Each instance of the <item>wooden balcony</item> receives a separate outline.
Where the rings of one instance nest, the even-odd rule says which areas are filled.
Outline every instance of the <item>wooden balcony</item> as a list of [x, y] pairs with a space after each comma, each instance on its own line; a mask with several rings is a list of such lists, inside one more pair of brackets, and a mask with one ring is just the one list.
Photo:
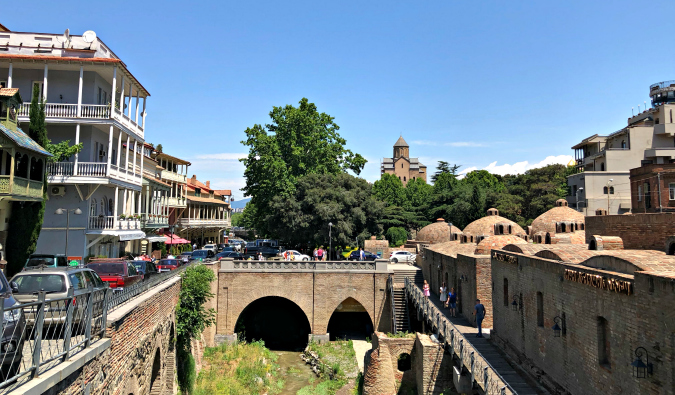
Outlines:
[[206, 219], [184, 218], [179, 218], [179, 225], [183, 227], [191, 227], [195, 228], [208, 227], [218, 227], [225, 228], [230, 226], [230, 221], [227, 219]]
[[169, 207], [178, 208], [183, 208], [187, 206], [187, 199], [183, 197], [168, 197], [167, 204]]
[[166, 180], [174, 181], [180, 183], [186, 183], [186, 175], [182, 174], [180, 174], [170, 171], [166, 170], [162, 170], [160, 174], [160, 178]]
[[43, 197], [43, 182], [39, 181], [30, 180], [18, 177], [12, 177], [8, 175], [0, 176], [0, 196], [10, 196], [16, 198], [13, 200], [41, 200]]

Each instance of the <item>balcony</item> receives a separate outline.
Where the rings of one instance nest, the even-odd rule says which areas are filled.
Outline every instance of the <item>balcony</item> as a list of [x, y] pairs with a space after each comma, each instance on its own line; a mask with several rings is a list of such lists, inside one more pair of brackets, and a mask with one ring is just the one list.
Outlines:
[[[78, 117], [78, 104], [60, 103], [45, 103], [45, 114], [47, 121], [52, 120], [114, 120], [121, 124], [132, 133], [144, 138], [144, 128], [124, 114], [117, 108], [111, 112], [110, 105], [81, 104], [81, 115]], [[30, 102], [22, 104], [18, 112], [18, 117], [21, 122], [29, 122]]]
[[179, 218], [179, 225], [182, 227], [220, 227], [222, 228], [230, 226], [230, 221], [227, 219], [205, 219], [183, 218]]
[[141, 214], [141, 222], [144, 228], [164, 228], [169, 226], [169, 218], [167, 215], [145, 214]]
[[141, 223], [140, 219], [118, 219], [116, 220], [114, 216], [99, 216], [95, 217], [89, 217], [88, 222], [88, 229], [93, 230], [128, 230], [141, 229]]
[[166, 170], [162, 170], [160, 174], [160, 178], [164, 180], [168, 180], [177, 182], [185, 184], [186, 182], [186, 175], [180, 174], [170, 171]]
[[[48, 181], [51, 183], [66, 183], [81, 180], [85, 177], [94, 178], [106, 178], [108, 173], [108, 164], [99, 162], [78, 162], [76, 170], [74, 162], [56, 162], [47, 164]], [[111, 164], [109, 176], [110, 178], [140, 186], [142, 182], [142, 178], [139, 167], [135, 173], [132, 169], [124, 169]]]
[[[13, 183], [10, 175], [0, 176], [0, 195], [9, 195], [19, 198], [16, 200], [24, 200], [20, 198], [33, 198], [37, 200], [41, 200], [43, 196], [43, 182], [39, 181], [30, 180], [18, 177], [13, 177]], [[34, 199], [26, 199], [30, 201]]]
[[179, 207], [177, 208], [182, 208], [187, 206], [187, 202], [186, 198], [182, 197], [169, 197], [167, 201], [167, 205], [174, 208]]

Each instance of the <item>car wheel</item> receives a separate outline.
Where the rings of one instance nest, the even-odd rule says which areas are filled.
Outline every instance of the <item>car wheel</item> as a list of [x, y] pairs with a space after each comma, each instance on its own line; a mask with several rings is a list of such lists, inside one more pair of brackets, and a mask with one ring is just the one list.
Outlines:
[[310, 259], [306, 258], [303, 258], [302, 261], [307, 261]]
[[398, 259], [397, 258], [393, 258], [392, 261], [394, 263], [398, 263]]

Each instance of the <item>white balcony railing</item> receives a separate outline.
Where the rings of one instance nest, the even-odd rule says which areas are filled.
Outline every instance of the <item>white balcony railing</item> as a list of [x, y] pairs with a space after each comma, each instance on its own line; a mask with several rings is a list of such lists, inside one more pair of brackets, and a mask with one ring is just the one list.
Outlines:
[[52, 163], [47, 163], [47, 173], [52, 176], [72, 176], [73, 174], [74, 163], [70, 162], [56, 162]]
[[195, 227], [214, 226], [219, 226], [226, 227], [230, 226], [230, 221], [227, 219], [204, 219], [184, 218], [180, 218], [179, 221], [181, 226], [191, 226]]
[[159, 176], [163, 179], [177, 182], [182, 183], [186, 183], [186, 175], [180, 174], [166, 170], [162, 170]]
[[[50, 182], [55, 182], [54, 177], [106, 177], [107, 173], [107, 163], [93, 162], [79, 162], [77, 165], [77, 172], [74, 172], [75, 168], [74, 163], [70, 162], [57, 162], [55, 163], [48, 163], [47, 168], [48, 176], [51, 177]], [[140, 173], [140, 167], [136, 167], [135, 174], [132, 169], [127, 170], [122, 169], [115, 165], [111, 165], [110, 172], [110, 177], [119, 180], [129, 182], [136, 185], [141, 185], [142, 181], [142, 177]]]
[[[117, 107], [111, 114], [111, 109], [109, 104], [102, 105], [94, 104], [82, 104], [80, 107], [80, 114], [78, 117], [78, 105], [67, 103], [45, 103], [45, 116], [48, 118], [65, 118], [88, 119], [114, 119], [123, 125], [132, 132], [140, 136], [144, 136], [144, 128], [132, 120], [126, 115], [121, 113]], [[18, 117], [29, 117], [30, 111], [30, 102], [26, 102], [21, 105], [18, 112]]]
[[167, 203], [169, 207], [184, 207], [188, 204], [186, 198], [182, 197], [169, 197]]
[[141, 219], [145, 227], [152, 226], [159, 226], [164, 227], [168, 226], [169, 221], [169, 217], [167, 215], [147, 214], [142, 214]]
[[107, 163], [92, 162], [79, 162], [77, 168], [77, 174], [80, 176], [85, 176], [102, 177], [106, 176]]
[[95, 217], [89, 217], [89, 221], [88, 225], [89, 229], [102, 230], [111, 230], [115, 229], [115, 220], [114, 216], [99, 216]]

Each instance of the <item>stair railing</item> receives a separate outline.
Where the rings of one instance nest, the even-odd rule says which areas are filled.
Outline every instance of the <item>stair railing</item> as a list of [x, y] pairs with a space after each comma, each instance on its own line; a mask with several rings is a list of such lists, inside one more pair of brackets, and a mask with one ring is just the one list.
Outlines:
[[395, 302], [394, 293], [394, 285], [393, 276], [390, 275], [388, 278], [388, 284], [391, 308], [392, 322], [393, 333], [397, 333], [398, 331], [396, 316]]

